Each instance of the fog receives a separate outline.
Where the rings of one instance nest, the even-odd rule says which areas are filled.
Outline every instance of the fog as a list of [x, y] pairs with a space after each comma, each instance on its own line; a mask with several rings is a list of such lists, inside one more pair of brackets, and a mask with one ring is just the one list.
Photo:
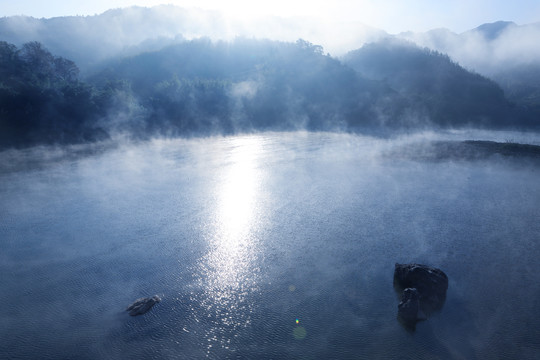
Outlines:
[[[133, 358], [137, 357], [184, 358], [296, 358], [300, 356], [333, 358], [490, 358], [495, 357], [532, 358], [539, 348], [537, 322], [532, 320], [540, 293], [536, 264], [539, 256], [538, 157], [491, 155], [480, 159], [428, 157], [430, 142], [481, 139], [529, 141], [529, 133], [425, 133], [388, 140], [364, 136], [329, 133], [290, 132], [196, 139], [160, 139], [110, 148], [72, 149], [80, 152], [46, 148], [1, 153], [0, 187], [2, 302], [6, 308], [2, 317], [0, 353], [9, 358]], [[451, 279], [444, 309], [417, 325], [416, 332], [410, 333], [395, 319], [398, 300], [391, 285], [394, 262], [421, 262], [442, 268]], [[157, 294], [164, 299], [147, 314], [133, 318], [123, 310], [134, 299]], [[27, 165], [13, 169], [14, 163]]]
[[56, 54], [72, 59], [84, 69], [112, 57], [132, 55], [142, 51], [154, 50], [186, 39], [190, 40], [202, 37], [208, 37], [214, 40], [232, 40], [237, 37], [268, 39], [293, 42], [300, 38], [307, 39], [311, 42], [323, 45], [328, 52], [338, 55], [359, 47], [363, 44], [386, 36], [385, 32], [357, 22], [341, 22], [325, 21], [304, 17], [292, 17], [284, 18], [276, 16], [236, 19], [217, 11], [178, 7], [170, 5], [162, 5], [150, 8], [138, 7], [111, 10], [96, 16], [79, 16], [38, 19], [22, 16], [7, 17], [0, 19], [0, 32], [2, 40], [19, 45], [29, 41], [39, 41]]
[[[271, 17], [233, 20], [216, 11], [164, 6], [110, 10], [101, 15], [38, 19], [20, 16], [0, 18], [0, 288], [4, 311], [0, 319], [0, 358], [51, 358], [104, 359], [133, 358], [384, 359], [406, 358], [433, 359], [533, 358], [540, 350], [539, 324], [534, 317], [540, 297], [540, 278], [536, 271], [540, 250], [540, 131], [538, 28], [537, 24], [493, 23], [457, 35], [445, 29], [395, 35], [357, 23], [316, 22], [312, 19]], [[396, 317], [399, 298], [392, 285], [394, 264], [415, 262], [441, 268], [450, 278], [446, 304], [413, 330], [403, 327]], [[157, 295], [163, 300], [142, 316], [130, 317], [124, 309], [136, 298]]]
[[516, 67], [540, 63], [540, 51], [535, 41], [540, 35], [540, 23], [518, 25], [511, 22], [499, 22], [490, 24], [459, 34], [444, 29], [440, 29], [422, 33], [404, 33], [399, 35], [419, 44], [448, 54], [462, 65], [486, 75], [492, 75], [502, 71]]
[[155, 50], [113, 60], [81, 79], [76, 63], [52, 53], [39, 42], [24, 43], [20, 48], [6, 42], [0, 43], [3, 57], [4, 88], [0, 89], [2, 108], [0, 148], [24, 147], [42, 144], [72, 144], [116, 138], [148, 139], [156, 136], [169, 137], [186, 137], [252, 133], [262, 131], [330, 131], [389, 136], [428, 130], [476, 129], [538, 131], [540, 107], [527, 91], [513, 97], [524, 104], [513, 104], [497, 82], [462, 68], [447, 56], [398, 39], [388, 39], [368, 44], [340, 59], [325, 54], [322, 46], [300, 39], [294, 42], [239, 38], [232, 41], [215, 41], [204, 38], [184, 41]]
[[538, 131], [540, 108], [539, 92], [540, 56], [535, 45], [538, 34], [538, 24], [520, 25], [509, 22], [486, 23], [461, 35], [442, 29], [421, 33], [403, 33], [396, 35], [355, 22], [330, 23], [305, 17], [264, 17], [238, 20], [217, 11], [163, 5], [150, 8], [136, 7], [110, 10], [100, 15], [41, 19], [19, 16], [0, 18], [0, 34], [3, 56], [2, 110], [0, 148], [21, 147], [43, 143], [78, 143], [120, 136], [143, 138], [155, 136], [192, 136], [306, 129], [386, 135], [390, 132], [411, 130], [476, 128]]
[[[109, 10], [102, 14], [91, 16], [74, 16], [39, 19], [23, 16], [13, 16], [0, 19], [0, 33], [3, 40], [19, 45], [29, 41], [40, 41], [53, 52], [76, 61], [83, 69], [115, 56], [136, 54], [140, 51], [156, 50], [166, 45], [202, 37], [208, 37], [214, 40], [232, 40], [237, 37], [249, 37], [293, 42], [300, 38], [323, 46], [325, 50], [335, 56], [340, 56], [365, 44], [393, 36], [388, 32], [357, 21], [336, 21], [304, 16], [255, 16], [248, 18], [233, 17], [229, 14], [215, 10], [206, 10], [198, 8], [186, 8], [170, 5], [160, 5], [149, 8], [137, 7]], [[471, 29], [459, 34], [443, 28], [422, 32], [408, 32], [404, 27], [396, 36], [411, 40], [419, 44], [448, 54], [462, 65], [485, 75], [491, 75], [513, 67], [540, 63], [540, 52], [536, 44], [540, 29], [538, 23], [520, 24], [501, 22], [488, 26]]]

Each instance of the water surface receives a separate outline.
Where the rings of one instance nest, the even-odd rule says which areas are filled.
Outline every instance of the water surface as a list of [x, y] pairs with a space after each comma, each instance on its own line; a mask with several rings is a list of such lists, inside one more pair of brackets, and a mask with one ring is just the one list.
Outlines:
[[[134, 145], [125, 145], [81, 156], [46, 156], [47, 148], [35, 152], [40, 160], [23, 167], [4, 166], [0, 178], [0, 303], [4, 304], [0, 320], [0, 358], [157, 359], [227, 359], [435, 359], [535, 358], [540, 351], [540, 326], [536, 314], [540, 306], [540, 276], [537, 271], [540, 254], [540, 168], [534, 162], [497, 156], [476, 161], [460, 160], [426, 161], [390, 156], [411, 139], [378, 140], [354, 135], [298, 132], [187, 140], [160, 140]], [[450, 278], [447, 300], [442, 310], [409, 333], [396, 319], [398, 298], [391, 285], [394, 262], [418, 262], [442, 268]], [[130, 317], [124, 308], [138, 297], [160, 294], [163, 300], [144, 316]], [[12, 165], [19, 155], [27, 161], [29, 155], [6, 151], [1, 156]], [[484, 133], [483, 140], [502, 135]], [[464, 134], [451, 134], [446, 137], [456, 139]]]

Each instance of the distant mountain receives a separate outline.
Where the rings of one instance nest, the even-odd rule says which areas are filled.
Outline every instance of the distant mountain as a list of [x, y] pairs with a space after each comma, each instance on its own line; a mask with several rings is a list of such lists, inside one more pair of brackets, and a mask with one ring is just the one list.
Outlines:
[[28, 43], [19, 48], [5, 42], [0, 42], [0, 74], [6, 75], [0, 79], [0, 148], [29, 146], [42, 143], [73, 143], [103, 139], [118, 133], [144, 139], [155, 136], [201, 136], [271, 130], [305, 130], [380, 132], [399, 128], [405, 104], [396, 92], [380, 82], [367, 80], [336, 59], [323, 54], [322, 47], [303, 40], [292, 43], [276, 42], [265, 40], [238, 39], [233, 42], [212, 42], [206, 38], [169, 46], [159, 51], [148, 52], [116, 61], [108, 67], [83, 81], [79, 79], [76, 64], [66, 59], [53, 55], [38, 42]]
[[[47, 143], [71, 143], [104, 139], [119, 133], [139, 138], [155, 136], [191, 136], [272, 130], [297, 130], [347, 131], [382, 134], [406, 130], [467, 127], [536, 129], [540, 128], [540, 63], [535, 60], [536, 43], [530, 44], [530, 36], [536, 34], [536, 24], [524, 27], [505, 22], [480, 27], [462, 35], [440, 29], [422, 34], [401, 34], [395, 37], [369, 31], [374, 40], [340, 58], [330, 56], [323, 47], [302, 39], [287, 42], [238, 37], [229, 41], [216, 41], [204, 36], [189, 41], [185, 32], [181, 35], [176, 31], [200, 28], [195, 33], [203, 33], [213, 26], [217, 32], [225, 26], [218, 18], [209, 24], [187, 17], [185, 23], [170, 25], [181, 16], [172, 13], [185, 10], [171, 6], [152, 8], [134, 8], [109, 11], [99, 16], [44, 19], [13, 17], [0, 19], [0, 148]], [[493, 59], [503, 50], [510, 50], [510, 38], [516, 48], [531, 47], [519, 62], [494, 62], [500, 86], [479, 72], [470, 71], [460, 65], [453, 56], [434, 50], [436, 46], [484, 56], [489, 48]], [[57, 52], [37, 41], [12, 44], [1, 39], [34, 40], [45, 39]], [[405, 37], [432, 43], [432, 48], [418, 46]], [[79, 63], [73, 59], [83, 61], [84, 76], [79, 76]]]
[[344, 57], [343, 61], [362, 75], [370, 79], [383, 81], [396, 90], [413, 105], [418, 118], [429, 118], [433, 123], [445, 126], [462, 126], [470, 124], [489, 126], [510, 126], [511, 109], [500, 87], [494, 82], [480, 75], [469, 72], [451, 60], [448, 56], [426, 48], [420, 48], [412, 43], [397, 39], [388, 39], [379, 42], [366, 45], [359, 49], [351, 52]]
[[153, 51], [182, 41], [205, 37], [215, 40], [232, 40], [237, 37], [257, 38], [293, 42], [300, 38], [308, 39], [313, 42], [325, 46], [326, 50], [334, 54], [344, 53], [365, 43], [377, 40], [389, 35], [385, 32], [359, 23], [326, 23], [314, 19], [269, 17], [241, 20], [228, 18], [220, 12], [193, 8], [184, 8], [171, 5], [160, 5], [149, 8], [143, 7], [133, 7], [110, 10], [98, 15], [90, 16], [74, 16], [40, 19], [24, 16], [16, 16], [0, 18], [0, 40], [20, 46], [28, 41], [38, 41], [55, 54], [71, 59], [76, 62], [84, 73], [90, 67], [110, 58], [135, 55], [143, 51]]
[[478, 33], [482, 34], [485, 39], [489, 41], [493, 41], [499, 38], [504, 32], [516, 27], [517, 26], [514, 22], [502, 21], [498, 21], [493, 23], [488, 23], [481, 25], [474, 29], [469, 31], [468, 33]]
[[298, 129], [321, 130], [355, 130], [381, 127], [382, 118], [398, 121], [403, 106], [397, 93], [379, 82], [365, 79], [332, 57], [324, 55], [322, 47], [303, 40], [292, 43], [277, 42], [266, 40], [237, 39], [233, 42], [220, 42], [214, 43], [207, 39], [201, 39], [170, 46], [159, 51], [145, 53], [123, 59], [89, 79], [100, 88], [110, 83], [130, 84], [120, 90], [144, 108], [145, 120], [137, 130], [143, 133], [165, 133], [169, 135], [179, 135], [183, 133], [203, 133], [266, 130], [289, 130]]
[[407, 32], [396, 35], [400, 38], [413, 42], [422, 47], [426, 47], [449, 55], [454, 61], [458, 62], [463, 66], [488, 76], [503, 71], [525, 65], [540, 63], [540, 48], [537, 43], [540, 36], [540, 23], [536, 23], [524, 25], [517, 25], [512, 22], [501, 21], [493, 23], [483, 24], [474, 29], [458, 34], [452, 32], [446, 29], [437, 29], [422, 33]]
[[425, 33], [402, 33], [399, 37], [413, 42], [423, 47], [427, 47], [449, 55], [455, 61], [467, 68], [495, 80], [501, 86], [509, 100], [520, 106], [540, 111], [540, 48], [538, 44], [540, 37], [540, 22], [526, 25], [518, 25], [512, 22], [500, 21], [494, 23], [484, 24], [476, 28], [461, 34], [456, 34], [444, 29], [433, 30]]
[[[23, 16], [6, 17], [0, 19], [0, 39], [18, 46], [30, 41], [38, 41], [54, 53], [72, 59], [84, 69], [106, 59], [117, 56], [124, 56], [130, 53], [132, 47], [139, 47], [144, 41], [148, 46], [149, 41], [158, 43], [157, 49], [176, 41], [183, 40], [184, 35], [191, 35], [190, 28], [196, 31], [197, 27], [197, 20], [201, 15], [197, 10], [193, 9], [188, 10], [171, 6], [160, 6], [153, 9], [138, 7], [110, 10], [102, 14], [94, 16], [74, 16], [39, 19]], [[224, 20], [216, 13], [204, 12], [204, 17], [216, 27], [223, 27]]]

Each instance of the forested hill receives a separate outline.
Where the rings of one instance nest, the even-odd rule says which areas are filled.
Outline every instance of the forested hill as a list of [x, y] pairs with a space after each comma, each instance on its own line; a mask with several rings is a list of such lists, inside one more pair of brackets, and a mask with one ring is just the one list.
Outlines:
[[483, 125], [491, 127], [498, 126], [508, 126], [513, 121], [519, 125], [531, 120], [523, 114], [519, 115], [507, 100], [498, 84], [478, 74], [466, 70], [451, 60], [448, 56], [426, 48], [422, 49], [407, 41], [396, 39], [386, 39], [379, 42], [366, 45], [360, 49], [348, 53], [343, 59], [345, 63], [367, 78], [384, 82], [397, 91], [408, 100], [411, 105], [418, 113], [418, 117], [427, 117], [437, 124], [445, 126]]
[[205, 38], [172, 45], [159, 50], [111, 61], [97, 72], [83, 80], [79, 78], [77, 65], [69, 60], [55, 56], [36, 41], [19, 47], [0, 41], [0, 148], [28, 146], [40, 143], [72, 143], [98, 140], [120, 133], [139, 138], [158, 136], [192, 136], [270, 130], [293, 130], [298, 129], [379, 133], [419, 128], [472, 126], [489, 128], [537, 126], [521, 110], [511, 106], [495, 83], [478, 75], [469, 73], [443, 55], [418, 48], [409, 44], [381, 42], [369, 45], [347, 55], [343, 61], [325, 55], [322, 47], [300, 40], [295, 43], [241, 39], [231, 42], [212, 42]]
[[90, 79], [100, 87], [106, 86], [111, 80], [118, 84], [129, 84], [129, 89], [123, 87], [124, 96], [136, 101], [145, 111], [144, 131], [181, 135], [187, 132], [222, 132], [229, 133], [239, 131], [308, 129], [313, 130], [348, 130], [378, 125], [380, 118], [384, 116], [390, 119], [399, 117], [402, 105], [398, 94], [380, 82], [367, 80], [334, 58], [324, 55], [321, 47], [302, 40], [294, 43], [241, 39], [231, 43], [221, 42], [214, 43], [206, 39], [202, 39], [168, 47], [160, 51], [143, 54], [122, 60]]
[[43, 143], [69, 143], [100, 140], [108, 136], [106, 132], [97, 126], [97, 121], [104, 114], [97, 102], [99, 95], [94, 87], [79, 80], [79, 71], [75, 63], [67, 59], [54, 56], [38, 42], [25, 43], [19, 50], [13, 45], [0, 41], [0, 149], [15, 146], [26, 146]]

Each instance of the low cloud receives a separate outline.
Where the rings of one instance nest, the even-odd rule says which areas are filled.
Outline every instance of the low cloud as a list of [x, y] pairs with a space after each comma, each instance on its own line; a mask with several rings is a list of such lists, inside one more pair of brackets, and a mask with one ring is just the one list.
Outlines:
[[540, 48], [537, 44], [540, 34], [540, 23], [531, 24], [519, 26], [513, 23], [507, 23], [499, 22], [458, 34], [445, 29], [438, 29], [423, 33], [404, 33], [399, 36], [418, 44], [447, 54], [463, 66], [485, 75], [491, 75], [510, 68], [540, 63]]
[[310, 18], [294, 17], [284, 18], [275, 16], [254, 18], [250, 20], [242, 20], [228, 17], [221, 12], [194, 8], [183, 8], [170, 5], [162, 5], [150, 8], [136, 7], [111, 10], [96, 16], [77, 16], [39, 19], [23, 16], [0, 18], [0, 32], [3, 40], [18, 46], [30, 41], [42, 42], [51, 52], [73, 60], [83, 69], [115, 56], [125, 56], [149, 49], [156, 50], [161, 47], [182, 41], [205, 37], [215, 40], [231, 40], [237, 37], [260, 38], [283, 41], [295, 41], [300, 37], [322, 46], [335, 57], [369, 42], [388, 36], [386, 32], [358, 23], [321, 22]]

